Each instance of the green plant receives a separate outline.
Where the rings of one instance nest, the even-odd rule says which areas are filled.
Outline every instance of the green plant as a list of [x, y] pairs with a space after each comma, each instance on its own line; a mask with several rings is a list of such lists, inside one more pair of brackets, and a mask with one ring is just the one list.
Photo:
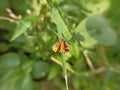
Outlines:
[[[119, 35], [119, 20], [115, 17], [119, 17], [119, 3], [120, 1], [116, 0], [112, 1], [113, 0], [92, 0], [90, 1], [84, 0], [27, 0], [0, 0], [0, 31], [1, 35], [0, 42], [0, 78], [1, 76], [0, 83], [0, 90], [34, 90], [32, 89], [39, 90], [66, 90], [65, 83], [64, 82], [62, 73], [63, 73], [66, 80], [66, 86], [69, 85], [69, 90], [103, 90], [101, 89], [108, 90], [119, 90], [120, 77], [119, 64], [120, 55], [119, 54], [120, 50], [119, 45], [120, 40]], [[55, 43], [63, 38], [67, 42], [69, 42], [72, 49], [68, 52], [64, 53], [53, 53], [52, 47]], [[61, 66], [64, 70], [62, 71]], [[68, 76], [68, 80], [66, 79]]]

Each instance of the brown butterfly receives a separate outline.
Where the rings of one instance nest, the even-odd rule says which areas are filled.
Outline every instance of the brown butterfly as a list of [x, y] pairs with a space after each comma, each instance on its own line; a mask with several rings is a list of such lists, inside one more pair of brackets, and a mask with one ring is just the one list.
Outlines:
[[63, 40], [65, 39], [61, 39], [60, 41], [53, 45], [53, 48], [52, 46], [53, 51], [58, 53], [63, 52], [64, 53], [70, 51], [71, 48], [70, 45], [66, 42]]

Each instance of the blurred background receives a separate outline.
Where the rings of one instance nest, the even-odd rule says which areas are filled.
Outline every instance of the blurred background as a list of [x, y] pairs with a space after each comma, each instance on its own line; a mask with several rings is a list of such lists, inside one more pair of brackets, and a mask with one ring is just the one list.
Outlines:
[[58, 41], [59, 33], [60, 31], [64, 40], [70, 44], [71, 48], [70, 52], [65, 53], [64, 58], [66, 62], [69, 90], [120, 90], [120, 19], [119, 21], [120, 13], [120, 0], [0, 0], [0, 90], [66, 90], [65, 82], [62, 68], [61, 57], [59, 53], [53, 52], [52, 47]]

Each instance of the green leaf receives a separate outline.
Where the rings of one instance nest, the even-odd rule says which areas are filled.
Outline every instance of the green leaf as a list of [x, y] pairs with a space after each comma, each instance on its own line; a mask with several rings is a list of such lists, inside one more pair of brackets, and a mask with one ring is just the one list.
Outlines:
[[31, 69], [35, 63], [35, 60], [31, 60], [24, 62], [22, 66], [22, 69], [26, 71], [27, 72], [31, 72]]
[[31, 74], [25, 73], [19, 77], [14, 84], [15, 85], [14, 90], [33, 90], [33, 86], [32, 83], [33, 85], [32, 81], [32, 77], [29, 75]]
[[37, 61], [39, 62], [35, 62], [37, 63], [33, 66], [32, 73], [34, 79], [39, 79], [45, 76], [45, 75], [48, 71], [49, 70], [49, 66], [48, 63], [41, 61]]
[[[80, 2], [82, 6], [86, 9], [91, 11], [92, 13], [85, 13], [87, 14], [91, 15], [89, 14], [93, 15], [91, 14], [95, 13], [93, 14], [97, 14], [101, 12], [99, 11], [103, 12], [107, 11], [109, 9], [110, 5], [110, 1], [108, 0], [103, 0], [91, 1], [85, 0], [81, 0]], [[104, 7], [104, 8], [103, 9], [103, 7]]]
[[67, 26], [61, 16], [58, 10], [54, 8], [52, 10], [51, 17], [56, 25], [57, 25], [58, 36], [60, 40], [62, 37], [62, 33], [64, 36], [64, 37], [68, 39], [68, 40], [72, 37], [70, 32], [67, 27]]
[[76, 57], [74, 58], [79, 58], [80, 56], [80, 50], [79, 46], [77, 42], [74, 42], [72, 45], [72, 50], [71, 54], [74, 56]]
[[33, 90], [32, 87], [33, 89], [32, 83], [33, 85], [32, 80], [32, 78], [30, 74], [26, 74], [22, 83], [22, 87], [21, 85], [22, 89], [20, 90]]
[[81, 34], [80, 36], [80, 33], [76, 33], [76, 30], [75, 33], [72, 34], [72, 39], [70, 40], [74, 42], [77, 41], [79, 42], [84, 40], [84, 38]]
[[54, 66], [56, 65], [52, 65], [49, 72], [48, 76], [48, 80], [51, 80], [55, 78], [55, 76], [56, 78], [59, 73], [60, 75], [60, 69], [59, 71], [60, 67], [58, 65]]
[[20, 60], [19, 56], [15, 53], [9, 53], [2, 55], [0, 58], [0, 74], [5, 72], [9, 72], [8, 71], [16, 68], [20, 66]]
[[1, 81], [0, 79], [0, 90], [2, 90], [3, 88], [7, 88], [4, 90], [33, 90], [32, 79], [31, 75], [28, 73], [27, 73], [24, 71], [20, 69], [12, 71], [11, 71], [5, 75], [2, 79]]
[[11, 39], [11, 41], [15, 40], [17, 38], [28, 30], [29, 27], [30, 29], [31, 24], [32, 23], [27, 21], [21, 20], [18, 22], [18, 24], [15, 30], [14, 34]]
[[24, 20], [29, 22], [34, 23], [38, 21], [39, 21], [40, 17], [35, 15], [29, 15], [25, 17], [24, 16]]
[[93, 47], [95, 44], [104, 45], [110, 46], [115, 44], [117, 41], [117, 36], [115, 32], [109, 25], [106, 19], [99, 15], [94, 15], [96, 16], [92, 16], [87, 18], [80, 23], [75, 30], [76, 32], [81, 34], [84, 38], [84, 41], [80, 43], [85, 47]]

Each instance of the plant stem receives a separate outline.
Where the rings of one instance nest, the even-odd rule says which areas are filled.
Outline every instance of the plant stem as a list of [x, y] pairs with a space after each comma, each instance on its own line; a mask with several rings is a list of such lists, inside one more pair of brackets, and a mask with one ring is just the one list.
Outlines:
[[86, 61], [87, 61], [87, 63], [92, 72], [94, 72], [95, 69], [88, 55], [86, 50], [84, 50], [83, 53], [84, 56]]
[[6, 20], [12, 23], [16, 23], [18, 22], [14, 20], [14, 19], [2, 16], [0, 16], [0, 20]]
[[68, 88], [68, 84], [67, 75], [66, 64], [64, 58], [64, 53], [61, 53], [62, 63], [62, 65], [64, 76], [66, 86], [66, 90], [70, 90]]
[[[61, 66], [62, 66], [62, 63], [60, 61], [53, 57], [51, 57], [51, 60]], [[76, 75], [78, 73], [70, 67], [66, 67], [67, 70]]]

